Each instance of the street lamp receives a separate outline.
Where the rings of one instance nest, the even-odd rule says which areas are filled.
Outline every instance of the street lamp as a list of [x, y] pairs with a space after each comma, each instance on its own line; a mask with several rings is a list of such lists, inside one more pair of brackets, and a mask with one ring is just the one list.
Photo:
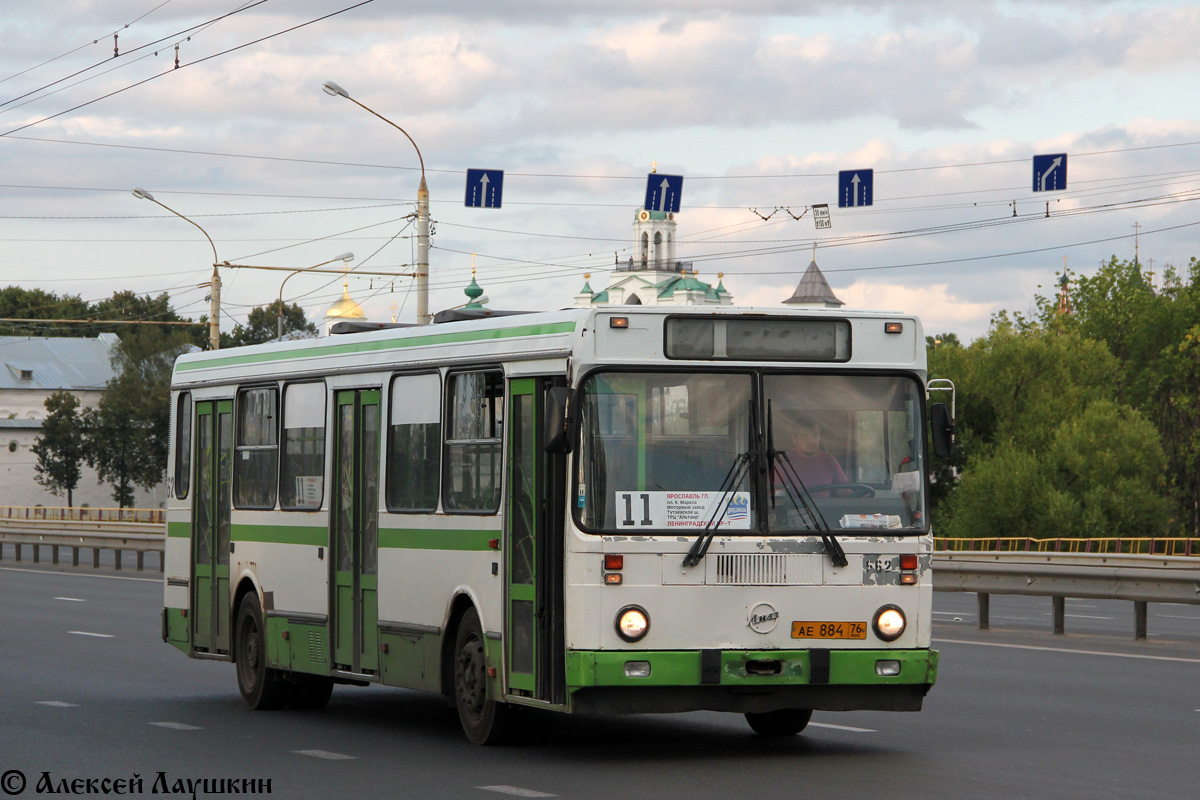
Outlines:
[[219, 258], [214, 244], [211, 238], [199, 224], [155, 199], [150, 193], [140, 188], [135, 188], [131, 191], [135, 197], [151, 201], [176, 216], [188, 222], [200, 230], [208, 241], [213, 253], [213, 272], [210, 282], [210, 319], [209, 324], [210, 350], [219, 350], [219, 326], [221, 282], [218, 270], [218, 264]]
[[427, 324], [431, 321], [428, 309], [429, 247], [430, 218], [429, 211], [429, 196], [421, 152], [412, 137], [401, 127], [350, 96], [347, 91], [332, 81], [326, 81], [323, 86], [323, 91], [332, 96], [340, 96], [354, 103], [398, 130], [410, 141], [416, 150], [421, 168], [421, 178], [417, 198], [417, 320], [418, 324]]
[[277, 319], [277, 340], [282, 342], [283, 328], [283, 291], [284, 287], [290, 278], [300, 273], [310, 271], [331, 263], [335, 261], [341, 261], [347, 264], [354, 260], [354, 253], [347, 252], [327, 261], [325, 261], [310, 267], [296, 270], [283, 279], [280, 289], [277, 310], [278, 314]]

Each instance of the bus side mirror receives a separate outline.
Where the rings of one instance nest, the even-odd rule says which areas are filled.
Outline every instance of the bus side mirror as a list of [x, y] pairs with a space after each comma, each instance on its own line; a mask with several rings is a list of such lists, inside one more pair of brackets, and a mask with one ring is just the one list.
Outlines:
[[953, 437], [955, 428], [948, 404], [943, 403], [936, 403], [931, 405], [931, 433], [935, 455], [943, 458], [951, 456], [954, 452], [954, 444]]
[[570, 453], [573, 445], [575, 430], [575, 420], [573, 416], [574, 393], [565, 387], [554, 387], [548, 390], [546, 400], [544, 450], [548, 453], [562, 455]]

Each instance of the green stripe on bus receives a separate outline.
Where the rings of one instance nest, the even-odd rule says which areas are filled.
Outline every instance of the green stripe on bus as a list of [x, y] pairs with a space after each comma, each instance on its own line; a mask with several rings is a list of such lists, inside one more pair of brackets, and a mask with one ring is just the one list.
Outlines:
[[[499, 531], [414, 529], [396, 529], [384, 528], [379, 531], [379, 548], [461, 551], [480, 551], [492, 549], [489, 542], [499, 537]], [[328, 546], [328, 529], [324, 527], [312, 527], [273, 525], [236, 524], [232, 526], [231, 539], [235, 542], [253, 542], [318, 546]], [[189, 527], [176, 522], [185, 529]]]
[[381, 529], [379, 533], [379, 548], [467, 551], [479, 551], [492, 549], [488, 543], [500, 536], [499, 531], [406, 529]]
[[190, 538], [191, 534], [191, 524], [188, 522], [168, 522], [166, 529], [168, 538]]
[[273, 525], [234, 524], [231, 531], [231, 540], [235, 542], [255, 542], [317, 546], [326, 546], [328, 542], [328, 529], [324, 526], [312, 527]]
[[283, 352], [269, 352], [231, 356], [182, 363], [177, 366], [178, 371], [183, 372], [201, 369], [293, 360], [308, 357], [356, 354], [422, 346], [565, 333], [575, 330], [575, 321], [536, 325], [531, 325], [488, 330], [453, 332], [397, 339], [316, 345]]

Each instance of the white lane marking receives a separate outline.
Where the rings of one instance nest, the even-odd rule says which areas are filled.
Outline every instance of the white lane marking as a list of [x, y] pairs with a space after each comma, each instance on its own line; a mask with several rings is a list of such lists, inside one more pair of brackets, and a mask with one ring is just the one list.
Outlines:
[[75, 602], [86, 602], [86, 600], [84, 599], [69, 597], [54, 597], [55, 600]]
[[1180, 619], [1192, 621], [1200, 620], [1200, 616], [1171, 615], [1151, 614], [1152, 618], [1171, 619]]
[[197, 726], [176, 722], [151, 722], [147, 724], [164, 728], [175, 730], [202, 730], [201, 726]]
[[871, 733], [878, 732], [877, 730], [858, 727], [848, 726], [826, 723], [810, 722], [808, 727], [819, 727], [854, 732]]
[[1112, 620], [1114, 617], [1105, 616], [1081, 615], [1077, 614], [1065, 614], [1065, 618], [1077, 618], [1099, 620]]
[[114, 635], [100, 633], [81, 631], [69, 631], [66, 633], [77, 635], [101, 638], [115, 638]]
[[29, 569], [9, 567], [0, 567], [0, 571], [17, 572], [46, 575], [47, 574], [63, 577], [68, 576], [74, 576], [97, 579], [136, 581], [162, 584], [162, 579], [132, 577], [112, 575], [96, 574], [88, 572], [65, 571], [49, 569]]
[[45, 706], [59, 708], [67, 708], [78, 707], [78, 704], [71, 703], [63, 701], [51, 700], [45, 701], [36, 701], [36, 703]]
[[293, 751], [293, 753], [327, 760], [356, 760], [358, 757], [316, 749], [309, 750], [303, 750]]
[[512, 796], [535, 798], [557, 797], [557, 795], [547, 793], [534, 790], [506, 785], [494, 785], [490, 786], [480, 786], [475, 788], [482, 790], [495, 792]]
[[945, 643], [1005, 648], [1050, 652], [1137, 659], [1200, 664], [1200, 659], [1139, 654], [1131, 654], [1097, 651], [1002, 643], [970, 641], [938, 638], [933, 640], [938, 643]]

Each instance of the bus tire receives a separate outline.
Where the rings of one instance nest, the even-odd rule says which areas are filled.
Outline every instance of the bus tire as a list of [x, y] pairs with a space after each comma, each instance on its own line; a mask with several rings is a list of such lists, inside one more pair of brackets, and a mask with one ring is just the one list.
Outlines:
[[812, 709], [780, 709], [774, 711], [758, 713], [745, 712], [745, 718], [752, 729], [760, 735], [768, 737], [780, 737], [796, 735], [805, 729], [809, 722], [812, 714]]
[[315, 710], [324, 708], [329, 702], [333, 689], [334, 683], [332, 678], [317, 675], [297, 674], [292, 676], [288, 704], [292, 709]]
[[236, 628], [236, 671], [239, 689], [245, 704], [253, 710], [271, 710], [283, 707], [289, 699], [290, 688], [280, 671], [267, 667], [267, 653], [265, 629], [259, 601], [255, 593], [251, 592], [245, 595], [239, 607]]
[[505, 704], [489, 696], [489, 689], [484, 636], [477, 612], [474, 608], [469, 608], [462, 617], [457, 629], [453, 654], [454, 697], [461, 725], [469, 741], [478, 745], [499, 745], [505, 737], [508, 709]]

